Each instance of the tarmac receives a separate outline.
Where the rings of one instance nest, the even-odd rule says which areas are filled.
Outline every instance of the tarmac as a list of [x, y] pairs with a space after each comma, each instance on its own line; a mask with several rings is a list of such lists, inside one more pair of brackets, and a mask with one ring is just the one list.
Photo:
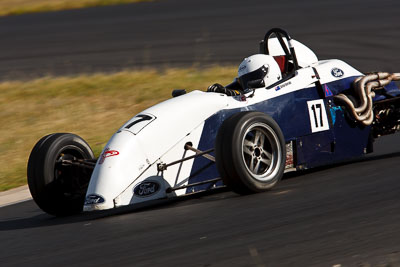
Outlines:
[[2, 207], [22, 202], [27, 201], [32, 199], [32, 197], [29, 190], [28, 185], [25, 185], [20, 187], [12, 189], [2, 192], [0, 192], [0, 207]]

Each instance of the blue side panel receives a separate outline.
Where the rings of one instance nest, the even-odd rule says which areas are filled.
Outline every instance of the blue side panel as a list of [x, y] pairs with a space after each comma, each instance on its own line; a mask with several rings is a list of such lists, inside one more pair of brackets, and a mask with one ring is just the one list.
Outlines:
[[[347, 117], [343, 108], [334, 104], [333, 100], [333, 96], [351, 88], [352, 83], [356, 77], [350, 77], [330, 83], [322, 85], [322, 91], [316, 87], [309, 88], [297, 91], [239, 109], [227, 110], [222, 110], [212, 116], [205, 121], [204, 129], [198, 147], [201, 150], [206, 150], [214, 147], [214, 144], [217, 133], [224, 120], [238, 112], [245, 111], [258, 111], [263, 112], [271, 116], [279, 125], [284, 135], [286, 142], [294, 140], [296, 145], [295, 149], [297, 164], [298, 168], [310, 168], [344, 160], [364, 154], [369, 144], [371, 127], [364, 127], [352, 121]], [[316, 133], [311, 132], [310, 120], [308, 110], [307, 101], [321, 99], [321, 94], [324, 99], [329, 122], [330, 124], [330, 130]], [[189, 179], [189, 184], [203, 181], [219, 177], [215, 164], [202, 157], [199, 157], [195, 159]], [[187, 193], [209, 189], [213, 184], [205, 184], [197, 186], [188, 187]], [[394, 83], [385, 88], [387, 94], [400, 94], [400, 91]], [[216, 186], [223, 185], [220, 181]]]
[[334, 147], [335, 152], [333, 156], [333, 161], [342, 161], [346, 159], [357, 157], [364, 154], [369, 144], [370, 138], [371, 126], [364, 127], [360, 124], [350, 120], [346, 114], [344, 109], [333, 104], [329, 106], [331, 113], [335, 113], [335, 121], [333, 127], [335, 140]]
[[318, 132], [313, 134], [304, 136], [297, 138], [296, 142], [297, 160], [297, 169], [306, 169], [332, 163], [334, 155], [332, 145], [333, 147], [334, 141], [333, 143], [334, 138], [333, 133], [330, 129], [329, 131]]
[[301, 90], [266, 101], [257, 104], [252, 107], [255, 110], [263, 112], [270, 115], [279, 125], [287, 142], [296, 138], [296, 137], [306, 135], [311, 133], [311, 128], [309, 119], [307, 101], [321, 98], [316, 87]]
[[[371, 126], [366, 127], [349, 119], [344, 108], [335, 105], [333, 101], [333, 97], [328, 98], [327, 110], [330, 117], [333, 128], [334, 142], [331, 147], [333, 152], [332, 157], [332, 162], [336, 162], [360, 156], [364, 154], [368, 146], [371, 129]], [[350, 89], [354, 80], [356, 77], [352, 77], [326, 84], [332, 91], [334, 95]]]
[[395, 82], [391, 82], [391, 83], [384, 87], [384, 89], [379, 90], [375, 90], [376, 95], [375, 96], [373, 99], [374, 102], [383, 100], [387, 98], [388, 97], [395, 97], [400, 96], [400, 90], [396, 84]]
[[328, 83], [327, 85], [332, 93], [334, 94], [332, 95], [336, 95], [342, 92], [350, 89], [354, 80], [360, 76], [352, 76], [354, 77], [350, 77], [335, 81], [335, 82]]
[[[201, 138], [199, 143], [198, 148], [203, 151], [214, 147], [214, 144], [217, 133], [224, 120], [234, 114], [240, 111], [240, 109], [235, 110], [224, 110], [217, 113], [206, 120]], [[194, 161], [193, 165], [189, 179], [189, 184], [203, 181], [208, 180], [219, 177], [219, 173], [218, 172], [215, 164], [209, 160], [203, 157], [197, 157]], [[196, 192], [198, 191], [210, 189], [214, 184], [204, 184], [199, 186], [188, 187], [186, 193]], [[216, 186], [220, 186], [223, 184], [221, 180], [220, 182], [216, 183]], [[211, 155], [216, 156], [212, 151]]]
[[[287, 142], [295, 139], [299, 136], [308, 135], [311, 133], [310, 120], [309, 122], [307, 100], [319, 99], [319, 95], [316, 87], [312, 87], [265, 101], [241, 109], [223, 110], [215, 114], [205, 121], [205, 125], [203, 131], [199, 144], [198, 149], [202, 150], [206, 150], [214, 147], [215, 138], [220, 127], [225, 119], [238, 112], [245, 111], [260, 111], [270, 115], [279, 125]], [[210, 163], [210, 161], [202, 157], [199, 157], [195, 159], [189, 179], [189, 184], [211, 179], [219, 176], [218, 172], [214, 163]], [[187, 193], [208, 189], [212, 185], [207, 184], [187, 188]], [[221, 185], [221, 182], [216, 185]]]
[[392, 82], [386, 86], [385, 85], [385, 89], [386, 93], [394, 97], [399, 96], [400, 94], [400, 90], [395, 82]]

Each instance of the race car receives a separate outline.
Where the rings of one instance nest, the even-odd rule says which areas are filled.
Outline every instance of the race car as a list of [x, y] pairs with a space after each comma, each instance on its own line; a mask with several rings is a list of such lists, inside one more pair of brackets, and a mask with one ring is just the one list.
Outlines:
[[80, 136], [68, 133], [54, 133], [41, 138], [31, 152], [28, 163], [27, 175], [30, 192], [37, 205], [44, 211], [53, 215], [60, 216], [87, 211], [111, 209], [157, 199], [170, 198], [226, 186], [238, 194], [249, 194], [270, 190], [282, 177], [285, 172], [301, 170], [343, 161], [372, 152], [374, 139], [380, 136], [394, 133], [400, 129], [400, 91], [395, 82], [400, 79], [400, 74], [380, 73], [364, 74], [340, 60], [319, 60], [312, 50], [290, 37], [286, 31], [276, 28], [267, 32], [260, 44], [260, 53], [245, 59], [239, 67], [238, 75], [232, 84], [213, 86], [211, 92], [175, 90], [172, 98], [142, 111], [127, 122], [112, 136], [97, 159], [89, 146]]

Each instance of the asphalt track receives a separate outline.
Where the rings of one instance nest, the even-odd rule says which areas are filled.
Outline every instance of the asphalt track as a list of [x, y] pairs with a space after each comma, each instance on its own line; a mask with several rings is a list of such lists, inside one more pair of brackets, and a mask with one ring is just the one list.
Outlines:
[[[271, 192], [241, 197], [228, 191], [153, 204], [149, 206], [88, 214], [64, 218], [54, 218], [41, 212], [32, 201], [0, 208], [0, 266], [7, 266], [111, 266], [334, 266], [400, 266], [400, 232], [398, 228], [400, 204], [400, 164], [400, 134], [378, 139], [375, 153], [361, 160], [289, 175]], [[257, 51], [257, 42], [268, 28], [278, 26], [287, 29], [294, 37], [310, 46], [322, 58], [341, 58], [363, 71], [376, 70], [399, 71], [400, 55], [397, 50], [400, 39], [399, 22], [400, 1], [285, 1], [269, 3], [265, 1], [165, 1], [141, 4], [5, 18], [0, 19], [0, 71], [2, 79], [37, 77], [46, 74], [59, 75], [98, 71], [115, 71], [126, 67], [133, 68], [203, 65], [214, 63], [239, 63], [242, 58]]]
[[0, 79], [30, 78], [48, 74], [61, 75], [99, 71], [110, 72], [128, 68], [141, 69], [151, 67], [159, 68], [179, 66], [200, 66], [210, 64], [239, 64], [243, 58], [258, 51], [258, 44], [267, 30], [273, 27], [281, 27], [288, 30], [291, 35], [313, 49], [321, 59], [332, 58], [339, 58], [364, 71], [380, 70], [387, 71], [397, 71], [400, 64], [400, 55], [398, 51], [400, 40], [400, 25], [399, 20], [400, 2], [395, 0], [306, 1], [224, 0], [160, 0], [152, 2], [110, 7], [104, 7], [81, 10], [0, 18]]

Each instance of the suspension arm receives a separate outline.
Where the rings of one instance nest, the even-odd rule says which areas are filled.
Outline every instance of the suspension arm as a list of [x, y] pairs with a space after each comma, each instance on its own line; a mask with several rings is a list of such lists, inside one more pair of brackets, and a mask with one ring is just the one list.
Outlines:
[[93, 170], [95, 167], [97, 159], [93, 160], [72, 159], [71, 159], [64, 159], [60, 161], [63, 166], [75, 166], [84, 168], [91, 169]]
[[214, 151], [214, 148], [203, 151], [194, 148], [188, 144], [186, 144], [184, 148], [186, 149], [184, 150], [190, 150], [195, 152], [197, 154], [178, 160], [177, 160], [168, 164], [163, 163], [159, 163], [157, 166], [158, 171], [162, 171], [167, 170], [168, 167], [185, 161], [201, 156], [202, 156], [210, 160], [211, 161], [215, 162], [215, 158], [211, 155], [208, 154], [213, 151]]
[[221, 178], [214, 178], [216, 179], [212, 179], [200, 182], [190, 184], [183, 186], [176, 187], [172, 188], [170, 187], [165, 190], [167, 191], [165, 192], [170, 193], [177, 190], [183, 189], [194, 186], [210, 183], [212, 183], [214, 184], [219, 181], [223, 179]]

